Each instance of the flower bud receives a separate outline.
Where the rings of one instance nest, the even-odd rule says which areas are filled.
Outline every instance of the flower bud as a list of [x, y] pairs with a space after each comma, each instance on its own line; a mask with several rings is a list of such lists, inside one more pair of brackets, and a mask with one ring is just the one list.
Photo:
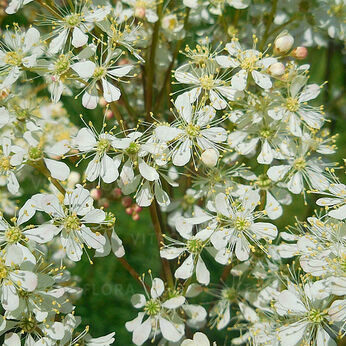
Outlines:
[[100, 199], [102, 194], [100, 189], [92, 188], [94, 189], [91, 189], [90, 193], [91, 197], [95, 200], [99, 200]]
[[102, 97], [100, 97], [99, 101], [99, 105], [103, 107], [105, 107], [107, 105], [107, 101]]
[[110, 205], [108, 200], [106, 198], [102, 198], [102, 200], [101, 198], [99, 202], [100, 206], [101, 206], [105, 208], [109, 208], [109, 204]]
[[201, 155], [201, 159], [204, 164], [209, 167], [214, 167], [217, 163], [219, 155], [217, 151], [216, 150], [212, 148], [207, 148]]
[[122, 192], [120, 188], [115, 188], [112, 192], [112, 196], [114, 199], [118, 199], [122, 196]]
[[123, 197], [122, 201], [122, 205], [126, 208], [130, 207], [132, 204], [132, 198], [128, 196], [124, 196], [126, 197]]
[[285, 72], [285, 68], [284, 64], [280, 63], [281, 62], [277, 62], [270, 65], [268, 71], [273, 77], [277, 77], [282, 76]]
[[278, 35], [274, 42], [274, 48], [273, 50], [275, 55], [282, 55], [287, 53], [292, 47], [294, 42], [294, 38], [286, 31], [284, 31]]
[[106, 119], [108, 119], [108, 120], [113, 118], [114, 116], [114, 114], [109, 108], [106, 112]]
[[134, 221], [138, 221], [140, 219], [140, 215], [136, 213], [135, 212], [132, 216], [132, 218]]
[[297, 47], [291, 52], [291, 56], [297, 59], [301, 60], [306, 58], [308, 54], [308, 51], [306, 47], [300, 46], [298, 47]]
[[133, 214], [133, 208], [131, 207], [129, 207], [125, 209], [126, 214], [131, 215]]
[[142, 210], [142, 208], [136, 204], [133, 206], [134, 213], [135, 212], [136, 213], [140, 213]]
[[135, 14], [134, 12], [135, 17], [143, 19], [145, 16], [146, 11], [144, 7], [136, 7], [135, 10]]

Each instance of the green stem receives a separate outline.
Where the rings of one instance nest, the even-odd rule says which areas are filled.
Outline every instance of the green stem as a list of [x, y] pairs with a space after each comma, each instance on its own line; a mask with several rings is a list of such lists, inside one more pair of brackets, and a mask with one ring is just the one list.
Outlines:
[[145, 104], [147, 121], [150, 121], [150, 114], [152, 110], [153, 96], [154, 73], [155, 69], [155, 58], [159, 35], [159, 31], [161, 23], [162, 9], [163, 7], [161, 2], [157, 8], [157, 12], [159, 19], [154, 25], [154, 27], [150, 52], [149, 59], [148, 59], [145, 67], [146, 77], [146, 100]]
[[261, 41], [260, 46], [259, 45], [260, 50], [263, 50], [264, 46], [269, 35], [269, 31], [274, 18], [274, 16], [276, 12], [278, 1], [279, 0], [273, 0], [272, 3], [272, 8], [269, 16], [267, 21], [265, 31]]
[[[154, 200], [150, 206], [149, 208], [151, 217], [155, 232], [158, 244], [159, 250], [160, 250], [164, 243], [162, 229], [160, 219], [158, 213], [158, 207], [156, 201]], [[172, 273], [170, 267], [168, 260], [160, 257], [161, 259], [162, 268], [169, 287], [173, 287], [174, 285]]]

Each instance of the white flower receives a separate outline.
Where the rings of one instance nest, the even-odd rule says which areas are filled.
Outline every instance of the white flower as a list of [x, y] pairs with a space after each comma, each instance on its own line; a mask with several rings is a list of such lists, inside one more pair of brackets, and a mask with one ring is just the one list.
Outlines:
[[29, 264], [25, 263], [23, 258], [18, 258], [15, 249], [12, 249], [6, 253], [2, 253], [2, 257], [0, 259], [0, 271], [1, 297], [0, 295], [2, 306], [6, 311], [12, 311], [18, 308], [19, 304], [19, 292], [21, 291], [32, 292], [37, 286], [38, 279], [36, 274], [29, 270]]
[[226, 49], [231, 56], [217, 56], [215, 59], [219, 65], [225, 68], [241, 68], [231, 79], [231, 84], [233, 89], [241, 91], [246, 88], [248, 76], [250, 73], [252, 77], [257, 85], [264, 89], [269, 89], [272, 87], [272, 83], [266, 71], [267, 68], [272, 64], [276, 62], [276, 58], [268, 57], [263, 58], [263, 54], [256, 50], [255, 49], [243, 50], [237, 39], [233, 39], [231, 43], [226, 44]]
[[233, 101], [240, 96], [236, 89], [231, 87], [223, 80], [219, 78], [217, 69], [215, 72], [210, 72], [209, 68], [194, 69], [190, 72], [191, 64], [186, 64], [179, 67], [175, 72], [175, 77], [178, 82], [185, 84], [192, 84], [192, 89], [185, 92], [180, 96], [185, 96], [189, 103], [194, 103], [202, 93], [203, 101], [210, 100], [210, 105], [218, 111], [227, 107], [227, 100]]
[[34, 0], [10, 0], [10, 1], [7, 8], [6, 9], [6, 13], [9, 14], [13, 14], [17, 12], [20, 8], [29, 3], [33, 1]]
[[184, 334], [184, 324], [179, 320], [173, 320], [175, 309], [179, 308], [185, 302], [185, 298], [183, 296], [177, 295], [167, 299], [167, 297], [163, 297], [165, 290], [164, 284], [162, 280], [158, 278], [154, 278], [152, 281], [152, 286], [149, 294], [146, 289], [147, 298], [142, 294], [136, 294], [132, 297], [131, 302], [136, 309], [144, 308], [144, 312], [139, 312], [137, 317], [133, 320], [125, 323], [126, 329], [133, 333], [132, 342], [137, 345], [142, 345], [151, 335], [155, 339], [160, 332], [165, 340], [173, 342], [178, 342]]
[[212, 230], [205, 229], [198, 232], [196, 235], [180, 232], [180, 234], [186, 241], [186, 243], [166, 237], [170, 242], [170, 244], [165, 246], [160, 252], [160, 256], [170, 260], [187, 254], [187, 257], [177, 269], [174, 274], [176, 278], [185, 280], [191, 277], [195, 271], [197, 280], [200, 284], [208, 285], [210, 281], [210, 274], [201, 256], [201, 253], [206, 245], [212, 233]]
[[54, 29], [51, 34], [52, 39], [49, 45], [49, 53], [53, 55], [63, 51], [70, 34], [72, 34], [72, 38], [71, 43], [73, 47], [78, 48], [82, 47], [88, 43], [88, 36], [87, 34], [95, 22], [101, 21], [109, 14], [111, 10], [110, 6], [96, 6], [85, 3], [84, 5], [76, 7], [76, 11], [67, 14], [61, 17], [61, 13], [66, 13], [66, 11], [60, 12], [58, 18], [54, 18]]
[[306, 85], [306, 78], [299, 74], [291, 83], [287, 91], [288, 95], [284, 98], [277, 101], [277, 105], [274, 104], [268, 112], [269, 116], [276, 120], [283, 120], [288, 123], [288, 127], [291, 133], [295, 136], [301, 137], [303, 133], [301, 127], [301, 122], [312, 128], [317, 129], [321, 128], [324, 122], [324, 114], [321, 107], [319, 108], [308, 105], [307, 102], [316, 98], [320, 94], [321, 88], [318, 84], [312, 84]]
[[346, 218], [346, 185], [339, 183], [334, 184], [330, 184], [328, 188], [329, 192], [317, 192], [328, 197], [319, 198], [316, 203], [320, 206], [325, 207], [328, 211], [328, 215], [336, 219], [343, 220]]
[[81, 78], [87, 82], [87, 86], [83, 96], [82, 101], [84, 107], [90, 109], [96, 108], [99, 100], [99, 97], [97, 88], [101, 85], [104, 99], [109, 103], [119, 100], [121, 93], [118, 87], [113, 85], [114, 81], [119, 81], [119, 78], [127, 75], [133, 69], [133, 65], [114, 66], [115, 61], [120, 57], [116, 56], [113, 50], [108, 49], [106, 58], [98, 64], [88, 60], [75, 63], [71, 67]]
[[5, 31], [4, 36], [4, 40], [2, 43], [0, 51], [0, 66], [2, 73], [5, 77], [0, 84], [0, 89], [9, 88], [18, 80], [22, 72], [22, 68], [33, 68], [36, 64], [36, 59], [42, 54], [42, 50], [39, 45], [40, 35], [39, 31], [33, 27], [24, 32], [23, 32], [15, 26], [16, 32], [9, 31]]
[[213, 149], [217, 154], [221, 143], [226, 141], [227, 137], [227, 131], [223, 128], [219, 126], [212, 126], [216, 123], [213, 121], [216, 112], [211, 106], [205, 106], [199, 110], [195, 111], [193, 107], [189, 103], [187, 95], [184, 94], [179, 96], [175, 102], [175, 106], [178, 112], [177, 120], [170, 125], [158, 125], [155, 130], [156, 137], [161, 141], [168, 143], [171, 150], [170, 154], [173, 164], [177, 166], [184, 166], [190, 161], [194, 151], [202, 152], [207, 149]]
[[[280, 316], [288, 316], [283, 321], [283, 326], [278, 329], [278, 336], [282, 346], [290, 346], [299, 345], [303, 343], [321, 345], [337, 345], [330, 335], [336, 335], [337, 333], [330, 325], [331, 322], [342, 321], [346, 319], [346, 307], [342, 305], [342, 301], [334, 301], [332, 306], [330, 306], [331, 301], [324, 296], [321, 297], [319, 281], [312, 283], [308, 282], [301, 286], [288, 282], [288, 288], [280, 293], [275, 304], [275, 308]], [[332, 309], [337, 306], [341, 308], [335, 316], [334, 313], [337, 309]]]
[[2, 140], [2, 151], [0, 148], [0, 185], [2, 186], [7, 185], [8, 191], [12, 194], [16, 194], [19, 190], [19, 185], [18, 181], [14, 172], [17, 172], [23, 161], [24, 151], [21, 147], [17, 146], [11, 144], [11, 139], [5, 136]]
[[80, 129], [73, 141], [73, 145], [83, 154], [83, 157], [93, 158], [89, 163], [86, 169], [86, 179], [89, 181], [95, 181], [97, 178], [100, 185], [100, 179], [106, 183], [112, 183], [118, 178], [119, 174], [118, 169], [121, 162], [118, 156], [112, 158], [109, 155], [110, 150], [112, 149], [111, 145], [115, 137], [108, 133], [103, 132], [103, 128], [100, 134], [96, 133], [92, 128], [83, 127], [85, 128]]
[[145, 19], [150, 23], [154, 23], [159, 19], [156, 13], [156, 8], [157, 0], [143, 0], [139, 1], [135, 0], [123, 0], [123, 3], [127, 3], [130, 7], [122, 10], [120, 19], [125, 20], [123, 19], [129, 18], [133, 16], [138, 18], [141, 19]]
[[85, 244], [90, 248], [97, 250], [102, 249], [106, 243], [106, 238], [97, 231], [93, 232], [90, 227], [96, 227], [99, 225], [106, 224], [106, 213], [102, 210], [93, 208], [93, 200], [88, 190], [84, 189], [81, 185], [77, 185], [74, 190], [66, 192], [63, 203], [54, 195], [44, 194], [40, 194], [33, 196], [36, 209], [48, 213], [57, 229], [56, 233], [60, 233], [60, 240], [68, 258], [73, 261], [80, 261]]
[[218, 252], [215, 258], [218, 262], [225, 264], [232, 256], [234, 251], [237, 258], [241, 261], [245, 261], [249, 258], [250, 250], [256, 248], [250, 243], [255, 243], [260, 249], [264, 250], [263, 246], [260, 242], [261, 238], [269, 242], [277, 237], [277, 227], [270, 223], [254, 222], [259, 217], [261, 217], [261, 213], [254, 211], [260, 200], [259, 192], [250, 190], [243, 195], [238, 206], [223, 193], [219, 193], [215, 198], [215, 207], [217, 212], [217, 216], [211, 223], [216, 223], [215, 230], [210, 239], [212, 244]]
[[[210, 343], [208, 337], [204, 334], [200, 332], [196, 332], [193, 336], [193, 340], [189, 339], [184, 340], [181, 344], [181, 346], [210, 346]], [[216, 345], [216, 343], [213, 343], [213, 345]]]
[[320, 159], [312, 157], [310, 159], [306, 149], [296, 148], [296, 152], [289, 157], [287, 164], [272, 166], [267, 170], [268, 177], [275, 182], [282, 181], [287, 182], [287, 189], [294, 194], [298, 194], [304, 192], [304, 181], [308, 186], [309, 188], [316, 189], [319, 191], [325, 191], [329, 186], [329, 180], [325, 177], [324, 168], [325, 165]]

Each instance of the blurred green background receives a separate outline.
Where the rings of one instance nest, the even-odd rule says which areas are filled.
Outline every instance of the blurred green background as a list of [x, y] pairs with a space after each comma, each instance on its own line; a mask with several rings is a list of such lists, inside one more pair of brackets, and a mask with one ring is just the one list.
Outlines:
[[[125, 322], [132, 319], [136, 316], [136, 310], [130, 304], [131, 295], [135, 293], [142, 293], [143, 289], [123, 268], [112, 254], [105, 258], [95, 258], [92, 266], [85, 256], [70, 270], [73, 274], [79, 277], [78, 284], [84, 291], [82, 298], [77, 301], [76, 314], [82, 316], [83, 326], [90, 325], [90, 331], [93, 336], [100, 336], [115, 330], [117, 345], [131, 345], [131, 334], [125, 330]], [[338, 161], [342, 166], [342, 160], [345, 156], [346, 140], [346, 126], [344, 88], [345, 72], [344, 57], [342, 53], [342, 47], [330, 43], [329, 48], [310, 48], [308, 57], [304, 63], [311, 63], [311, 82], [322, 83], [328, 78], [329, 82], [324, 88], [317, 102], [324, 105], [331, 121], [325, 125], [330, 128], [332, 134], [339, 133], [337, 140], [338, 152], [329, 159], [333, 161]], [[148, 210], [143, 210], [138, 221], [134, 221], [125, 212], [120, 200], [112, 202], [108, 210], [113, 212], [117, 218], [115, 226], [117, 233], [122, 240], [126, 251], [125, 257], [138, 273], [144, 273], [151, 269], [154, 276], [161, 276], [160, 264], [156, 240]], [[313, 211], [315, 196], [308, 195], [308, 205], [302, 209], [303, 201], [302, 196], [294, 196], [294, 202], [284, 210], [284, 216], [275, 222], [280, 231], [286, 226], [294, 223], [295, 217], [302, 220]], [[91, 119], [97, 128], [101, 127], [103, 114], [100, 108], [94, 111], [87, 111], [81, 107], [80, 98], [76, 102], [71, 98], [62, 98], [72, 121], [79, 126], [83, 125], [78, 115], [82, 112], [87, 120]], [[207, 265], [211, 272], [213, 282], [217, 282], [223, 270], [222, 266], [216, 263], [209, 257]], [[228, 344], [229, 337], [225, 331], [215, 333], [211, 331], [211, 340], [216, 341], [218, 345]], [[24, 17], [19, 14], [14, 16], [1, 18], [1, 28], [15, 21], [28, 24]], [[203, 300], [207, 309], [210, 296], [205, 296]], [[344, 169], [340, 169], [338, 176], [344, 176]]]

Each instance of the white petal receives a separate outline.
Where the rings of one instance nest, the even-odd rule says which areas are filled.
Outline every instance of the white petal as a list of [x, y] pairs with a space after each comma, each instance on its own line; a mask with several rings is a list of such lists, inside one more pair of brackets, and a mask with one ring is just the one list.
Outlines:
[[248, 241], [247, 240], [242, 234], [236, 241], [235, 254], [237, 258], [241, 261], [246, 261], [249, 257], [250, 250]]
[[241, 70], [238, 72], [232, 77], [231, 82], [232, 88], [241, 91], [245, 89], [247, 84], [247, 77], [248, 75], [246, 71], [245, 70]]
[[281, 165], [279, 166], [273, 166], [269, 168], [267, 173], [269, 178], [274, 181], [279, 181], [283, 179], [290, 169], [292, 167], [288, 165]]
[[152, 285], [150, 293], [151, 293], [152, 298], [156, 299], [157, 298], [161, 296], [164, 291], [164, 285], [163, 281], [159, 278], [154, 278], [152, 282]]
[[82, 100], [82, 104], [85, 108], [90, 109], [94, 109], [97, 107], [99, 98], [97, 95], [94, 95], [87, 92], [86, 91], [83, 95]]
[[264, 89], [269, 89], [272, 87], [272, 83], [269, 76], [267, 75], [254, 70], [253, 72], [252, 70], [252, 76], [254, 79], [255, 83]]
[[183, 166], [187, 164], [190, 160], [191, 156], [191, 140], [189, 139], [185, 139], [181, 144], [180, 142], [179, 148], [174, 152], [172, 160], [173, 164], [177, 166]]
[[76, 27], [73, 29], [72, 40], [72, 45], [76, 48], [78, 48], [84, 46], [88, 41], [88, 35], [87, 35], [81, 31], [78, 27]]
[[163, 336], [166, 340], [174, 342], [178, 342], [182, 337], [182, 334], [180, 334], [176, 327], [169, 321], [161, 317], [159, 317], [159, 319], [160, 329]]
[[205, 285], [208, 285], [210, 281], [210, 274], [203, 260], [199, 257], [197, 262], [196, 271], [196, 277], [198, 282]]
[[159, 175], [155, 169], [147, 164], [144, 160], [140, 158], [138, 161], [138, 165], [140, 173], [143, 177], [149, 181], [153, 181], [159, 179]]
[[121, 93], [119, 89], [110, 83], [105, 79], [103, 77], [102, 81], [103, 93], [104, 99], [109, 103], [119, 100]]
[[189, 256], [181, 265], [175, 272], [175, 277], [181, 279], [187, 279], [192, 276], [194, 269], [194, 257], [191, 253]]
[[72, 65], [71, 66], [71, 67], [81, 78], [86, 79], [92, 77], [96, 67], [95, 63], [94, 63], [90, 61], [85, 61], [81, 62], [78, 62]]
[[44, 161], [48, 170], [50, 171], [52, 177], [59, 180], [63, 181], [67, 179], [70, 173], [70, 170], [68, 166], [63, 162], [61, 162], [45, 158], [44, 157]]

